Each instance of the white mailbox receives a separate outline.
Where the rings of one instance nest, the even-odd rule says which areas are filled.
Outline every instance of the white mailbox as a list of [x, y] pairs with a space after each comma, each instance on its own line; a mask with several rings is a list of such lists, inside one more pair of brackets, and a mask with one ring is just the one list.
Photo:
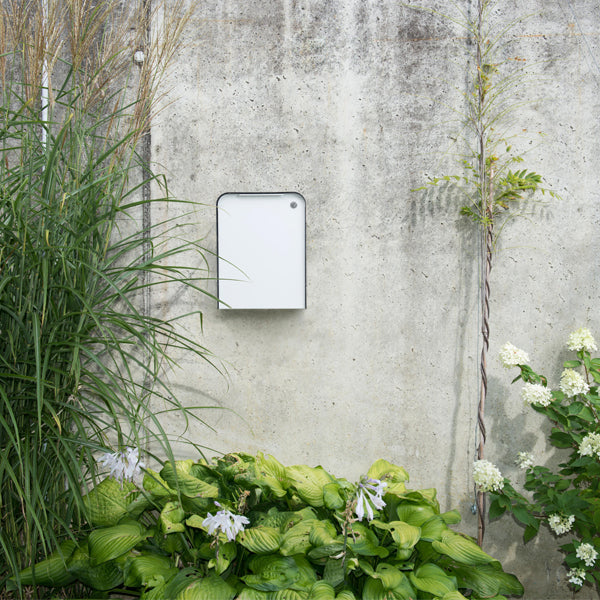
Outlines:
[[227, 193], [220, 196], [217, 203], [218, 306], [221, 309], [306, 309], [305, 200], [299, 193]]

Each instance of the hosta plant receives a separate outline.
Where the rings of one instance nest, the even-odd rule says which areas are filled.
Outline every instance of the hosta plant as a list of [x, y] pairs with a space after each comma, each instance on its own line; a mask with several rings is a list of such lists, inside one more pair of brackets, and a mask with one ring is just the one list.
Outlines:
[[586, 582], [600, 588], [600, 438], [600, 358], [592, 358], [591, 353], [598, 349], [589, 329], [581, 328], [571, 334], [567, 342], [568, 349], [576, 353], [576, 357], [565, 362], [558, 387], [550, 388], [546, 377], [537, 373], [528, 365], [529, 359], [526, 353], [509, 344], [502, 347], [501, 358], [506, 366], [520, 368], [520, 373], [513, 381], [521, 380], [524, 384], [521, 394], [526, 404], [549, 420], [549, 443], [559, 450], [560, 463], [555, 467], [535, 465], [534, 457], [525, 449], [516, 456], [517, 463], [526, 471], [524, 487], [529, 494], [525, 496], [518, 492], [508, 479], [502, 478], [491, 495], [490, 518], [496, 518], [506, 512], [512, 513], [516, 519], [524, 525], [524, 542], [528, 541], [538, 533], [541, 525], [547, 526], [556, 538], [565, 557], [568, 581], [578, 592]]
[[377, 460], [358, 484], [333, 477], [322, 468], [299, 465], [285, 467], [269, 455], [228, 454], [212, 462], [187, 460], [167, 463], [159, 473], [146, 470], [142, 489], [128, 481], [107, 477], [85, 497], [91, 521], [91, 533], [84, 538], [65, 541], [50, 558], [21, 573], [21, 580], [44, 586], [65, 586], [77, 581], [102, 592], [138, 596], [143, 599], [214, 600], [383, 600], [436, 599], [450, 600], [496, 598], [522, 594], [523, 588], [515, 576], [504, 572], [499, 562], [480, 549], [471, 538], [449, 528], [461, 520], [457, 511], [441, 512], [435, 489], [407, 490], [407, 471], [384, 460]]

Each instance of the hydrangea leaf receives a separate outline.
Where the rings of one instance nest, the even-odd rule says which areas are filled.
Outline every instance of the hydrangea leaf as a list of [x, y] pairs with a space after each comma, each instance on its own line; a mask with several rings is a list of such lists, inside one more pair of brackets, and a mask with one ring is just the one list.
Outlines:
[[77, 547], [76, 543], [72, 540], [68, 540], [60, 544], [59, 548], [52, 553], [45, 559], [36, 564], [34, 568], [28, 567], [20, 572], [20, 583], [25, 586], [34, 584], [43, 586], [54, 587], [60, 587], [65, 586], [74, 581], [74, 576], [67, 570], [67, 561]]
[[448, 591], [455, 591], [459, 588], [455, 577], [448, 576], [442, 568], [435, 564], [431, 563], [427, 563], [420, 566], [416, 571], [408, 573], [410, 580], [414, 587], [421, 591], [437, 596], [443, 597]]
[[122, 518], [128, 514], [127, 509], [129, 504], [133, 502], [138, 495], [137, 487], [131, 482], [125, 481], [121, 484], [115, 479], [111, 477], [104, 479], [87, 494], [83, 498], [88, 520], [93, 526], [102, 527], [116, 525]]
[[250, 551], [259, 554], [269, 554], [278, 550], [282, 542], [282, 535], [277, 528], [265, 526], [259, 526], [246, 529], [239, 535], [238, 540], [240, 544]]
[[446, 530], [442, 535], [440, 541], [432, 541], [432, 546], [435, 551], [448, 556], [458, 562], [467, 565], [481, 565], [489, 563], [494, 560], [491, 556], [484, 552], [476, 543], [465, 537], [450, 530]]

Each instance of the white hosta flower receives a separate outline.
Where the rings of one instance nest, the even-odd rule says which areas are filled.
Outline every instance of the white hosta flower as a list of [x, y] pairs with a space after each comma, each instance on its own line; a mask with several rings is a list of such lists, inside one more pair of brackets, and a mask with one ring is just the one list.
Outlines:
[[589, 329], [585, 328], [580, 328], [569, 335], [567, 346], [569, 350], [576, 351], [584, 350], [588, 352], [596, 351], [597, 347], [596, 343]]
[[572, 569], [567, 572], [568, 581], [574, 585], [583, 586], [585, 579], [585, 569]]
[[133, 481], [141, 474], [141, 469], [145, 467], [144, 463], [140, 461], [138, 448], [127, 447], [123, 452], [118, 451], [113, 453], [105, 453], [100, 459], [103, 465], [110, 469], [109, 476], [113, 477], [122, 483], [126, 480]]
[[549, 527], [553, 530], [556, 535], [562, 535], [570, 531], [575, 520], [574, 514], [567, 516], [555, 513], [556, 514], [551, 514], [548, 518]]
[[594, 565], [595, 561], [598, 556], [597, 552], [591, 544], [587, 543], [583, 543], [578, 546], [576, 550], [576, 554], [577, 558], [582, 559], [587, 567], [591, 567]]
[[552, 392], [546, 387], [540, 384], [525, 383], [524, 387], [522, 388], [521, 395], [522, 398], [527, 404], [546, 407], [549, 406], [552, 400]]
[[586, 394], [589, 390], [589, 385], [586, 383], [581, 374], [571, 369], [565, 369], [561, 375], [560, 388], [567, 397], [571, 397], [580, 394]]
[[386, 506], [383, 496], [387, 483], [377, 479], [366, 478], [359, 483], [356, 498], [355, 514], [360, 522], [366, 514], [368, 522], [374, 518], [373, 508], [380, 510]]
[[521, 469], [527, 469], [532, 466], [533, 466], [534, 462], [534, 457], [532, 453], [526, 452], [519, 452], [517, 458], [515, 462]]
[[529, 361], [529, 357], [526, 352], [516, 347], [510, 343], [507, 343], [502, 346], [499, 354], [501, 362], [505, 368], [509, 368], [520, 365], [526, 365]]
[[581, 456], [592, 456], [596, 455], [600, 459], [600, 433], [590, 433], [584, 437], [579, 446], [579, 450], [578, 451]]
[[[201, 524], [208, 528], [208, 535], [218, 535], [219, 531], [225, 534], [229, 541], [234, 541], [238, 533], [244, 531], [244, 526], [250, 523], [248, 518], [241, 515], [235, 514], [228, 510], [222, 508], [214, 516], [209, 512]], [[215, 502], [215, 505], [220, 506], [218, 502]]]
[[473, 474], [473, 478], [480, 491], [484, 492], [497, 491], [501, 490], [504, 485], [504, 479], [499, 469], [490, 462], [486, 460], [478, 460], [474, 462]]

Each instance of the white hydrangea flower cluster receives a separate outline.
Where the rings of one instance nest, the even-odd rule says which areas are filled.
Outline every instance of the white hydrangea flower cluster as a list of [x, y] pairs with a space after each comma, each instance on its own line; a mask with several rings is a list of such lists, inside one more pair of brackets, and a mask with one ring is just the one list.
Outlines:
[[570, 531], [575, 520], [574, 515], [569, 515], [567, 516], [555, 513], [556, 514], [551, 514], [548, 518], [549, 527], [553, 530], [556, 535], [562, 535]]
[[504, 485], [504, 479], [499, 469], [490, 462], [486, 460], [478, 460], [474, 462], [473, 475], [474, 482], [482, 492], [498, 491], [502, 489]]
[[522, 399], [529, 405], [533, 405], [545, 407], [549, 406], [552, 400], [552, 392], [546, 387], [541, 384], [526, 383], [522, 389], [521, 394]]
[[387, 483], [377, 479], [368, 478], [364, 478], [362, 482], [358, 484], [355, 513], [360, 522], [366, 514], [368, 522], [374, 518], [373, 507], [379, 511], [386, 506], [383, 496]]
[[561, 375], [560, 388], [567, 397], [572, 397], [581, 394], [586, 394], [589, 390], [589, 386], [580, 373], [577, 372], [572, 369], [565, 369]]
[[[202, 525], [207, 528], [209, 535], [218, 535], [219, 531], [223, 532], [229, 541], [234, 541], [238, 533], [244, 531], [244, 526], [250, 523], [248, 518], [241, 515], [235, 514], [228, 510], [222, 509], [214, 515], [207, 513], [207, 517], [203, 520]], [[215, 505], [219, 507], [222, 505], [215, 501]]]
[[108, 453], [103, 454], [100, 460], [104, 466], [110, 469], [109, 476], [115, 478], [122, 484], [124, 480], [133, 482], [141, 473], [141, 469], [145, 467], [144, 463], [140, 461], [138, 448], [127, 447], [124, 451], [120, 452]]
[[583, 586], [585, 579], [585, 569], [572, 569], [567, 572], [568, 581], [574, 585]]
[[516, 459], [515, 463], [522, 469], [527, 469], [533, 466], [534, 462], [534, 457], [532, 453], [526, 452], [519, 452]]
[[507, 342], [501, 347], [499, 355], [502, 363], [505, 368], [510, 368], [515, 366], [527, 364], [529, 361], [529, 355], [524, 351]]
[[596, 455], [600, 459], [600, 433], [591, 433], [586, 435], [580, 443], [578, 452], [582, 456], [592, 456]]
[[591, 544], [587, 543], [583, 543], [578, 546], [576, 550], [576, 554], [577, 558], [582, 559], [587, 567], [591, 567], [594, 565], [595, 561], [598, 556], [598, 553]]
[[588, 352], [596, 351], [597, 347], [596, 343], [589, 329], [583, 327], [570, 334], [567, 343], [568, 350], [577, 351], [584, 350]]

